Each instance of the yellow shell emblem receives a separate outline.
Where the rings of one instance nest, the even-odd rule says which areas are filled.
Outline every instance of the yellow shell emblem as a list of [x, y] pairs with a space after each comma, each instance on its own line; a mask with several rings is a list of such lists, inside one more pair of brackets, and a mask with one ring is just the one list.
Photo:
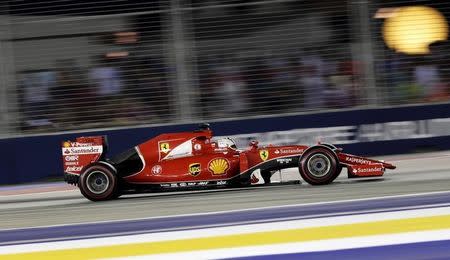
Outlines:
[[259, 152], [260, 158], [264, 161], [266, 161], [269, 157], [269, 151], [267, 150], [260, 150]]
[[70, 147], [70, 143], [66, 141], [66, 142], [63, 143], [63, 147], [66, 148]]
[[213, 175], [221, 175], [226, 173], [226, 172], [229, 168], [229, 164], [227, 160], [223, 158], [218, 158], [220, 159], [215, 159], [210, 162], [208, 167], [210, 171], [211, 171]]

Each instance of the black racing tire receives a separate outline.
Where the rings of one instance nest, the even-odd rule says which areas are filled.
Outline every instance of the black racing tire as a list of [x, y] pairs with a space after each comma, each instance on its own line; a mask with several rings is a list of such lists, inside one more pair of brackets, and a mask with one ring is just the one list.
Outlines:
[[102, 201], [114, 199], [120, 197], [120, 192], [118, 188], [118, 180], [116, 176], [111, 168], [100, 164], [94, 164], [89, 166], [84, 170], [80, 176], [79, 183], [78, 185], [83, 196], [92, 201]]
[[334, 153], [328, 149], [323, 147], [316, 147], [309, 150], [304, 154], [302, 156], [299, 162], [299, 171], [302, 178], [308, 183], [312, 185], [325, 185], [330, 183], [334, 181], [338, 176], [340, 174], [341, 168], [337, 161], [336, 157]]

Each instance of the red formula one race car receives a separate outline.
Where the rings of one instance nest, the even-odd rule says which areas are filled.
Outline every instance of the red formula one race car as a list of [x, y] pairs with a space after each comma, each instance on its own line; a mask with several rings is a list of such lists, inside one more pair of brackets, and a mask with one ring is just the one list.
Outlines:
[[238, 149], [233, 141], [228, 138], [212, 140], [212, 132], [207, 124], [202, 124], [198, 130], [191, 132], [161, 134], [113, 158], [106, 158], [107, 143], [105, 136], [80, 137], [73, 141], [63, 141], [62, 148], [65, 181], [71, 184], [78, 185], [83, 195], [90, 200], [95, 201], [114, 199], [125, 193], [147, 192], [176, 189], [186, 189], [212, 187], [241, 187], [263, 182], [256, 177], [255, 172], [259, 172], [265, 184], [270, 183], [271, 176], [276, 171], [283, 169], [297, 167], [302, 178], [310, 184], [315, 185], [329, 184], [338, 177], [343, 167], [348, 168], [348, 178], [382, 176], [386, 169], [396, 169], [393, 165], [385, 162], [342, 153], [342, 150], [330, 144], [319, 144], [312, 146], [299, 145], [279, 146], [258, 146], [258, 142], [252, 141], [247, 149], [243, 150]]

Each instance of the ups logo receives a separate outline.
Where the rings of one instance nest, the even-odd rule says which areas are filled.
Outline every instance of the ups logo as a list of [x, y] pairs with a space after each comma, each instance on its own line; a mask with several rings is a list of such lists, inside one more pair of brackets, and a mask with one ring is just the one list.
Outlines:
[[192, 163], [194, 164], [190, 164], [188, 168], [189, 168], [189, 173], [193, 176], [195, 177], [196, 176], [200, 174], [201, 170], [201, 164], [199, 163]]

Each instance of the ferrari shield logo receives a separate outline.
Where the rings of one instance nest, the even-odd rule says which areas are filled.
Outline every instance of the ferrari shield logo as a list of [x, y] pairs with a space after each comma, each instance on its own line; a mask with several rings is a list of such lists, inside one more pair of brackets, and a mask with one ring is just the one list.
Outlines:
[[260, 158], [263, 160], [261, 161], [266, 161], [268, 159], [269, 155], [269, 154], [268, 150], [260, 150], [259, 152]]
[[170, 150], [170, 148], [169, 143], [163, 142], [165, 143], [160, 143], [160, 151], [164, 153], [168, 153]]

